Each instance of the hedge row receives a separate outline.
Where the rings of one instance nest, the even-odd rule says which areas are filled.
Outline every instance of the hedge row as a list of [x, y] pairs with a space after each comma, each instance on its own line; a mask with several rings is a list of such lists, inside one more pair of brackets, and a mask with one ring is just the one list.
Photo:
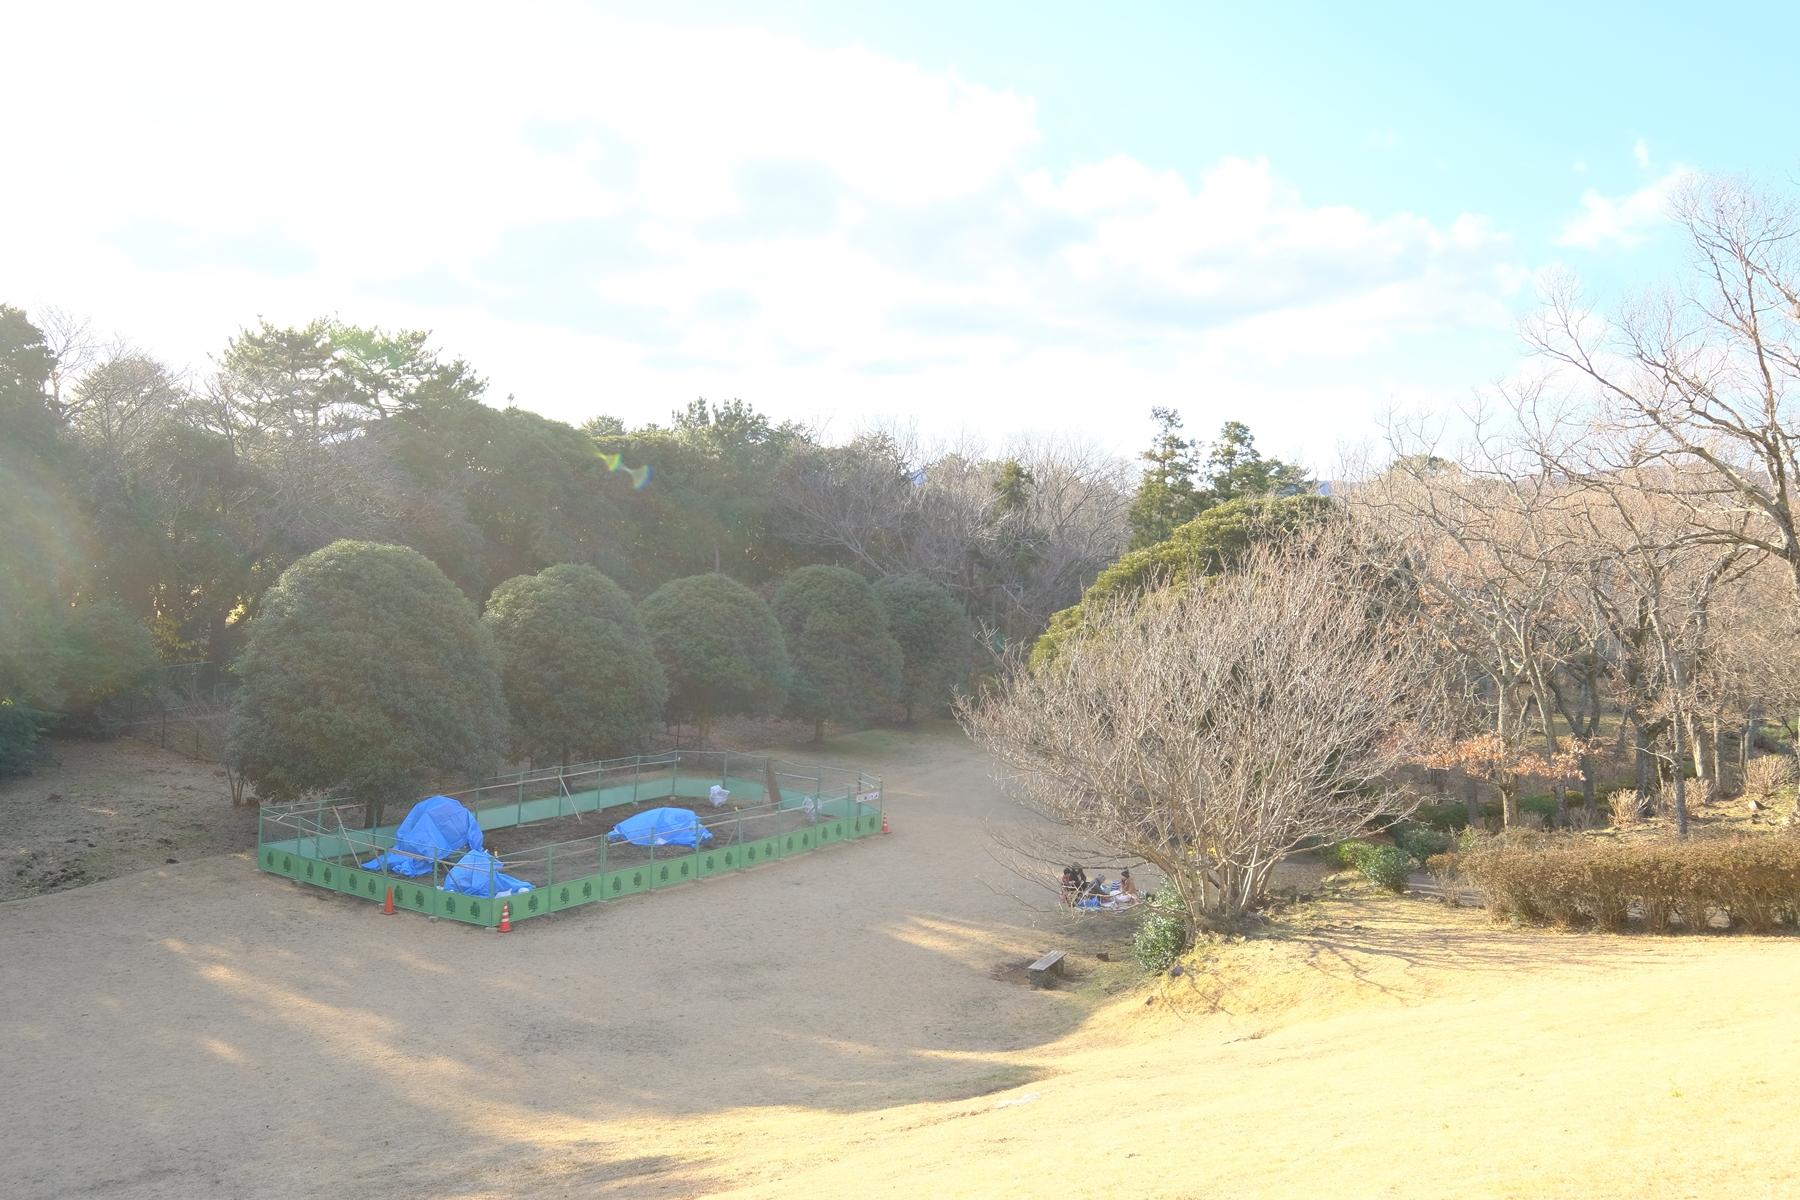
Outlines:
[[1800, 837], [1773, 835], [1741, 838], [1707, 838], [1685, 841], [1641, 839], [1547, 838], [1523, 841], [1496, 839], [1461, 853], [1433, 856], [1427, 867], [1441, 879], [1457, 879], [1479, 889], [1495, 917], [1563, 925], [1623, 929], [1634, 916], [1652, 931], [1665, 931], [1678, 922], [1690, 931], [1709, 929], [1721, 916], [1730, 927], [1766, 934], [1800, 919]]

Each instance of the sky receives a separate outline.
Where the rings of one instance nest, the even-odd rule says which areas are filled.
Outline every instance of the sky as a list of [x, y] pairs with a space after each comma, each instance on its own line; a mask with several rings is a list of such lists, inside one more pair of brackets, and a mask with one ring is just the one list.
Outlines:
[[1176, 407], [1197, 435], [1242, 419], [1266, 449], [1327, 473], [1339, 450], [1375, 440], [1389, 415], [1450, 414], [1523, 365], [1517, 330], [1547, 272], [1573, 271], [1602, 304], [1671, 278], [1683, 261], [1666, 202], [1694, 173], [1730, 173], [1800, 192], [1800, 131], [1789, 82], [1800, 7], [1743, 2], [1726, 22], [1692, 4], [1285, 4], [835, 3], [107, 5], [68, 1], [8, 6], [7, 165], [0, 179], [0, 302], [74, 311], [198, 377], [239, 327], [326, 315], [385, 328], [422, 328], [490, 380], [490, 397], [575, 422], [600, 413], [653, 422], [695, 397], [742, 400], [844, 437], [878, 422], [912, 422], [927, 439], [1067, 433], [1127, 454], [1149, 442], [1152, 406]]

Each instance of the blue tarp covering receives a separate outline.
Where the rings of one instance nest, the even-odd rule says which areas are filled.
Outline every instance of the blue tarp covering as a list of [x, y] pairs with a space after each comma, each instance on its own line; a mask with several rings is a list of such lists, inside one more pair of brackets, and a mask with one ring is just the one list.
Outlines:
[[671, 845], [693, 846], [712, 838], [711, 832], [702, 826], [694, 812], [687, 809], [664, 807], [649, 810], [619, 822], [606, 836], [611, 841], [626, 841], [638, 846]]
[[487, 897], [531, 890], [533, 884], [501, 872], [499, 860], [484, 850], [477, 849], [465, 853], [446, 875], [441, 885], [442, 890], [468, 895]]
[[412, 876], [431, 873], [433, 861], [447, 858], [464, 849], [480, 850], [483, 846], [482, 831], [474, 814], [454, 799], [440, 794], [418, 802], [397, 828], [395, 850], [362, 864], [364, 869], [379, 870], [385, 865], [389, 873]]

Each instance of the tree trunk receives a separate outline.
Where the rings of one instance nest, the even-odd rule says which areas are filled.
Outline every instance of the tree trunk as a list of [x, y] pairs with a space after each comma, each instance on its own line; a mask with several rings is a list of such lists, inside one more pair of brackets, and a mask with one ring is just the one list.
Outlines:
[[822, 743], [824, 720], [823, 718], [815, 718], [815, 726], [814, 735], [812, 744], [817, 745]]
[[1701, 804], [1705, 804], [1713, 785], [1711, 761], [1711, 748], [1706, 724], [1703, 718], [1691, 713], [1687, 721], [1687, 733], [1691, 746], [1691, 756], [1694, 766], [1697, 789]]
[[908, 698], [904, 704], [904, 724], [909, 727], [913, 725], [914, 721], [914, 699]]
[[1685, 838], [1688, 830], [1688, 817], [1685, 790], [1685, 774], [1682, 768], [1684, 715], [1678, 712], [1670, 723], [1672, 746], [1672, 768], [1676, 830], [1678, 838]]
[[1509, 778], [1496, 784], [1500, 793], [1503, 829], [1510, 830], [1517, 825], [1519, 818], [1519, 810], [1517, 794], [1518, 785], [1516, 779]]
[[1651, 780], [1653, 768], [1649, 747], [1649, 739], [1642, 725], [1637, 723], [1633, 729], [1634, 784], [1640, 812], [1648, 804], [1651, 797]]
[[1481, 829], [1482, 819], [1477, 781], [1472, 776], [1464, 776], [1464, 797], [1467, 817], [1470, 826], [1477, 829]]
[[1710, 731], [1710, 753], [1713, 791], [1707, 800], [1722, 798], [1727, 792], [1726, 782], [1723, 774], [1722, 733], [1722, 720], [1716, 712], [1712, 719]]

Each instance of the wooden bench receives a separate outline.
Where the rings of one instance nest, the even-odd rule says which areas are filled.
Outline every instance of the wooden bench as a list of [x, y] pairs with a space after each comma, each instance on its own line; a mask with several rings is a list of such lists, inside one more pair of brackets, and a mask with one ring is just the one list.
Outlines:
[[1062, 976], [1065, 952], [1058, 950], [1046, 953], [1028, 968], [1030, 980], [1034, 988], [1047, 986], [1051, 976]]

